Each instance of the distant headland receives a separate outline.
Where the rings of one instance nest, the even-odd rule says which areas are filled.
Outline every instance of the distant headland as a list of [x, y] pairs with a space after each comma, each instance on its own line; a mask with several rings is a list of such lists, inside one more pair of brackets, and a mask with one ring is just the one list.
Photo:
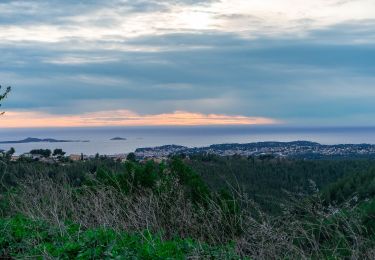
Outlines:
[[58, 143], [77, 142], [90, 142], [87, 140], [61, 140], [50, 138], [42, 138], [44, 139], [36, 138], [29, 137], [21, 140], [9, 141], [0, 141], [0, 144], [11, 144], [30, 143], [40, 143], [44, 142], [53, 143]]

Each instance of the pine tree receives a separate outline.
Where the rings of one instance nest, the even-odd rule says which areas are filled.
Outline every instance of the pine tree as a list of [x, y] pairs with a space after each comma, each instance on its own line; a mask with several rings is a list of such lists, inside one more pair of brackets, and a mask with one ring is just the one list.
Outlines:
[[[1, 106], [1, 101], [6, 98], [10, 91], [11, 91], [11, 87], [8, 86], [5, 90], [6, 91], [2, 94], [0, 94], [0, 108]], [[4, 112], [0, 112], [0, 116], [2, 114], [4, 114]], [[0, 89], [1, 91], [2, 87], [0, 84]]]

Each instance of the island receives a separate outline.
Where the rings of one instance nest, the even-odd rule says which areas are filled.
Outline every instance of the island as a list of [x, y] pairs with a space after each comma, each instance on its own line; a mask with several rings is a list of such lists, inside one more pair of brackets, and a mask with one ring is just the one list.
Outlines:
[[114, 141], [124, 141], [128, 139], [120, 137], [119, 137], [115, 137], [109, 140]]
[[54, 143], [58, 143], [75, 142], [90, 142], [87, 140], [82, 141], [80, 140], [61, 140], [50, 138], [42, 138], [44, 139], [36, 138], [29, 137], [27, 138], [22, 140], [8, 141], [0, 141], [0, 144], [12, 144], [31, 143], [39, 143], [43, 142]]

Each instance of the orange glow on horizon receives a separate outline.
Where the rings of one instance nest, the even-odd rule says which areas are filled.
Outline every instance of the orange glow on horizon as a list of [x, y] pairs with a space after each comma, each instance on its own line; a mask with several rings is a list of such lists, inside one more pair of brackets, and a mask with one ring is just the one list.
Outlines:
[[194, 113], [183, 111], [176, 111], [172, 113], [168, 113], [151, 115], [140, 115], [128, 110], [115, 110], [113, 111], [106, 111], [87, 113], [76, 115], [54, 115], [46, 113], [36, 112], [8, 112], [0, 118], [0, 128], [53, 127], [80, 127], [111, 126], [186, 126], [209, 125], [254, 125], [275, 124], [280, 122], [274, 119], [259, 117], [251, 117], [235, 115], [211, 114]]

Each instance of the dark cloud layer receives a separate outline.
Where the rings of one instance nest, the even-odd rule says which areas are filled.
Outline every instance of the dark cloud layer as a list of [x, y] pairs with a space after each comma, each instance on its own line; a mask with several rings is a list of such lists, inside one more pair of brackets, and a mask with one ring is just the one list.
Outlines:
[[[86, 43], [81, 39], [69, 39], [55, 43], [32, 42], [0, 43], [1, 62], [0, 67], [0, 77], [2, 84], [14, 85], [14, 90], [6, 105], [8, 109], [42, 110], [57, 113], [78, 113], [108, 109], [128, 109], [146, 114], [184, 110], [193, 112], [235, 114], [270, 117], [294, 123], [320, 123], [357, 124], [356, 118], [373, 118], [375, 111], [373, 100], [375, 96], [375, 30], [375, 21], [367, 20], [334, 25], [328, 28], [308, 31], [304, 37], [281, 36], [275, 37], [260, 35], [251, 39], [232, 33], [209, 31], [141, 36], [137, 38], [109, 40], [103, 39], [96, 42], [87, 42], [87, 46], [95, 46], [86, 49], [82, 48]], [[104, 2], [80, 1], [77, 6], [75, 1], [64, 1], [63, 11], [56, 7], [62, 5], [62, 1], [40, 1], [3, 1], [0, 5], [9, 9], [28, 6], [17, 19], [11, 11], [0, 16], [0, 24], [17, 25], [35, 23], [55, 23], [64, 24], [64, 20], [73, 14], [109, 7], [125, 8], [130, 12], [152, 12], [166, 8], [173, 4], [204, 4], [208, 1], [132, 1], [131, 4], [113, 0]], [[40, 8], [51, 8], [51, 13], [40, 12]], [[116, 48], [108, 48], [114, 44]]]

